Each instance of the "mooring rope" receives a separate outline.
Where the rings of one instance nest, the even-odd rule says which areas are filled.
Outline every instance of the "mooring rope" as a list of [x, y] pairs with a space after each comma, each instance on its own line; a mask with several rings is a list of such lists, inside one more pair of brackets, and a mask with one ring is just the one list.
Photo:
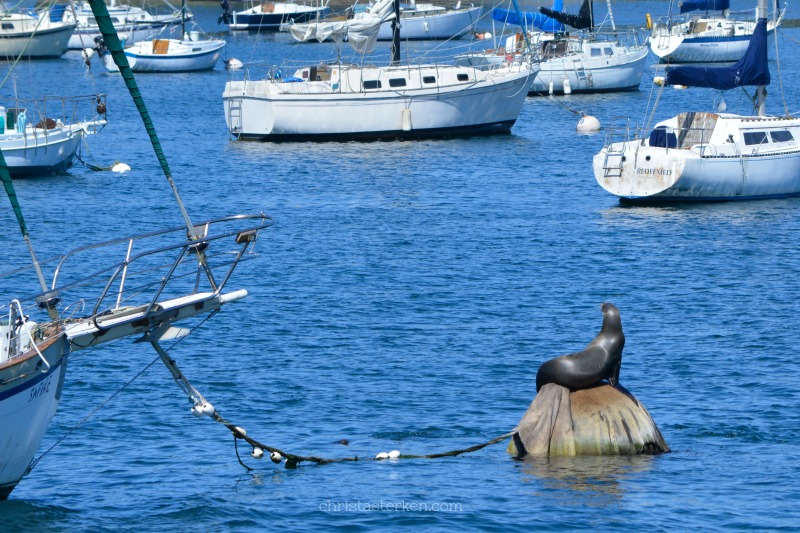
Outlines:
[[111, 171], [120, 161], [116, 161], [110, 165], [104, 167], [92, 164], [87, 162], [82, 159], [78, 153], [76, 153], [75, 156], [77, 160], [91, 170], [96, 171]]
[[178, 368], [176, 363], [158, 343], [156, 338], [147, 338], [158, 353], [161, 359], [170, 371], [179, 387], [184, 391], [193, 406], [192, 412], [198, 416], [208, 415], [213, 420], [227, 427], [233, 434], [236, 454], [239, 463], [249, 471], [254, 469], [244, 464], [239, 454], [238, 441], [243, 440], [253, 447], [253, 457], [260, 459], [265, 451], [270, 452], [270, 459], [277, 464], [283, 461], [286, 468], [294, 468], [302, 462], [321, 464], [390, 459], [432, 459], [457, 456], [466, 453], [473, 452], [502, 441], [512, 436], [514, 431], [501, 435], [483, 443], [466, 448], [431, 454], [422, 455], [400, 454], [379, 454], [375, 457], [363, 458], [357, 456], [337, 458], [327, 458], [294, 454], [263, 443], [247, 435], [246, 430], [225, 419], [202, 395], [189, 381]]

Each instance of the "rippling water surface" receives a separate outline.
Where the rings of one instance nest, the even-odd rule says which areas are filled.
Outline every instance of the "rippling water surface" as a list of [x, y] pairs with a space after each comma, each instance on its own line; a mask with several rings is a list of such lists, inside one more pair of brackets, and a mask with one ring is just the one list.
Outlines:
[[[311, 144], [253, 144], [228, 141], [220, 97], [227, 76], [220, 66], [214, 72], [179, 75], [140, 75], [138, 79], [186, 204], [195, 219], [263, 210], [277, 220], [257, 244], [262, 256], [240, 270], [232, 284], [250, 291], [247, 300], [230, 306], [170, 352], [188, 376], [221, 413], [261, 441], [303, 455], [371, 457], [382, 451], [426, 454], [470, 446], [505, 433], [518, 423], [535, 393], [535, 372], [544, 359], [582, 349], [600, 330], [600, 302], [612, 301], [620, 308], [627, 339], [621, 381], [647, 407], [674, 452], [658, 457], [590, 458], [513, 461], [500, 444], [458, 458], [304, 466], [291, 470], [253, 459], [240, 447], [248, 472], [238, 463], [229, 431], [190, 415], [188, 402], [159, 362], [111, 398], [157, 357], [147, 346], [126, 341], [72, 357], [63, 399], [40, 451], [66, 436], [0, 507], [0, 530], [243, 530], [273, 528], [309, 530], [395, 528], [510, 530], [591, 530], [794, 529], [799, 522], [800, 367], [796, 354], [800, 285], [800, 199], [719, 205], [625, 209], [595, 183], [590, 159], [603, 145], [603, 135], [577, 136], [574, 109], [594, 115], [606, 126], [622, 115], [641, 123], [650, 94], [649, 71], [638, 93], [548, 98], [529, 98], [510, 136], [445, 141]], [[123, 176], [77, 166], [66, 176], [15, 182], [38, 250], [44, 258], [78, 245], [182, 223], [120, 77], [95, 71], [84, 75], [78, 53], [58, 60], [19, 64], [15, 80], [20, 95], [109, 93], [109, 127], [89, 142], [95, 163], [128, 162], [134, 169]], [[254, 76], [281, 59], [330, 56], [330, 45], [292, 45], [286, 36], [227, 35], [228, 55], [252, 63]], [[798, 29], [780, 33], [781, 71], [789, 111], [797, 111]], [[709, 110], [721, 98], [717, 92], [665, 90], [656, 120], [684, 109]], [[27, 259], [9, 208], [0, 211], [3, 272]], [[645, 12], [666, 13], [668, 2], [621, 2], [617, 23], [642, 24]], [[725, 96], [730, 111], [748, 113], [747, 96], [735, 91]], [[207, 29], [216, 30], [216, 6], [194, 7]], [[772, 83], [769, 112], [783, 113], [777, 82]], [[105, 401], [102, 408], [66, 437], [67, 433]]]

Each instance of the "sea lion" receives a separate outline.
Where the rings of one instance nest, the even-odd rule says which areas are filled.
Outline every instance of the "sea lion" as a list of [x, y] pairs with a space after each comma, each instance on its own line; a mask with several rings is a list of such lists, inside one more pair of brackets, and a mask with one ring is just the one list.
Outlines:
[[622, 329], [619, 311], [612, 303], [603, 303], [601, 307], [603, 312], [603, 324], [600, 332], [583, 351], [554, 358], [543, 363], [537, 372], [536, 385], [537, 393], [545, 384], [554, 383], [567, 387], [573, 390], [591, 387], [606, 379], [614, 387], [626, 392], [619, 384], [619, 375], [625, 338]]

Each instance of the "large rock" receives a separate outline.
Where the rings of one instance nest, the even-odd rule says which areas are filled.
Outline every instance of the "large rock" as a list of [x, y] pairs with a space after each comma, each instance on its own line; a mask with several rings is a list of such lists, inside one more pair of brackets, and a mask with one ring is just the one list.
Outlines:
[[607, 384], [570, 392], [568, 388], [552, 383], [543, 386], [532, 402], [516, 429], [508, 448], [509, 452], [517, 457], [532, 456], [619, 455], [652, 454], [668, 452], [669, 448], [647, 410], [634, 398]]

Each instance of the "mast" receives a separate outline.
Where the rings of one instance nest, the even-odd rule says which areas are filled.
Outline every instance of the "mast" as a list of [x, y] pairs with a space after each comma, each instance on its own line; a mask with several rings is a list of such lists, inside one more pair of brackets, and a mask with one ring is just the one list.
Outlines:
[[613, 32], [616, 33], [615, 21], [614, 21], [612, 8], [611, 4], [611, 0], [607, 0], [607, 6], [610, 20]]
[[185, 20], [186, 4], [186, 0], [182, 0], [181, 9], [181, 39], [185, 39], [186, 34], [185, 27]]
[[399, 65], [400, 61], [400, 0], [393, 0], [395, 18], [392, 21], [392, 54], [391, 65]]
[[[757, 86], [756, 97], [757, 116], [766, 116], [766, 99], [767, 93], [766, 86], [762, 84]], [[758, 4], [756, 12], [756, 20], [766, 19], [768, 15], [767, 0], [758, 0]]]

